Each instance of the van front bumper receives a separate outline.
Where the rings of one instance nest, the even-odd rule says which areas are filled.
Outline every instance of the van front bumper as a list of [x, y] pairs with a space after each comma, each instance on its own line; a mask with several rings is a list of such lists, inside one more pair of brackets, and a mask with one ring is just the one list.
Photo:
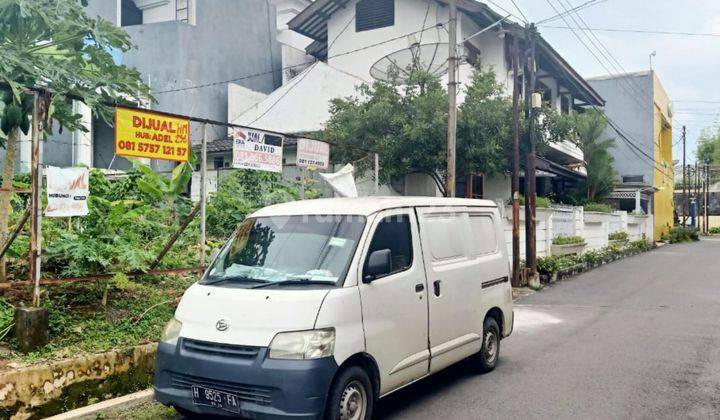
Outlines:
[[[229, 416], [257, 419], [275, 418], [300, 419], [318, 419], [323, 417], [328, 390], [338, 367], [333, 357], [311, 360], [279, 360], [267, 358], [268, 349], [264, 347], [244, 347], [237, 351], [233, 350], [233, 346], [214, 345], [221, 351], [213, 352], [213, 343], [193, 342], [180, 338], [176, 346], [163, 343], [158, 345], [154, 383], [155, 399], [164, 405], [176, 407], [199, 414]], [[193, 402], [192, 385], [196, 385], [236, 394], [240, 402], [240, 413], [234, 413], [210, 406], [198, 405]], [[199, 352], [194, 343], [205, 345]]]

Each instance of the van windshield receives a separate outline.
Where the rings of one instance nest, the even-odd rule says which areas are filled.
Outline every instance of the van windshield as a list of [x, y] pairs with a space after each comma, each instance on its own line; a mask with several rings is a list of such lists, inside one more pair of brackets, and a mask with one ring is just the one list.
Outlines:
[[361, 216], [339, 215], [303, 215], [270, 217], [248, 218], [241, 224], [215, 260], [201, 281], [202, 284], [244, 284], [240, 287], [270, 287], [320, 285], [335, 285], [340, 279], [344, 278], [365, 224], [365, 218]]

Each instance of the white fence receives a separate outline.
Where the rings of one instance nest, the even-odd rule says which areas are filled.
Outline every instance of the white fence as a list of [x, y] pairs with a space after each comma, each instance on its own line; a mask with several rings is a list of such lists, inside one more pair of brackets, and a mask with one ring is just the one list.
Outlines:
[[[550, 255], [552, 246], [552, 239], [558, 236], [582, 236], [587, 244], [585, 250], [597, 249], [605, 247], [609, 244], [608, 234], [619, 231], [627, 231], [630, 241], [638, 240], [644, 238], [653, 239], [653, 223], [651, 215], [636, 215], [621, 211], [610, 213], [584, 212], [583, 207], [559, 206], [551, 208], [538, 208], [536, 214], [536, 248], [538, 257]], [[512, 208], [508, 206], [500, 206], [503, 217], [506, 243], [510, 257], [512, 258]], [[525, 257], [525, 221], [524, 208], [520, 208], [520, 245], [521, 259]]]

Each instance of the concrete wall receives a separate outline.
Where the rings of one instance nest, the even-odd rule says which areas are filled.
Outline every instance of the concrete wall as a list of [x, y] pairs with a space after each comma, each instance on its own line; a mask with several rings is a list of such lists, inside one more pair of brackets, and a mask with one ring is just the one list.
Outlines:
[[156, 342], [121, 350], [113, 350], [105, 353], [89, 354], [17, 368], [7, 368], [0, 372], [0, 418], [45, 418], [102, 400], [123, 395], [145, 389], [151, 384], [155, 358]]
[[[538, 257], [544, 257], [552, 254], [552, 239], [558, 236], [580, 236], [584, 238], [586, 243], [585, 251], [603, 248], [609, 245], [608, 235], [613, 232], [620, 231], [628, 232], [629, 240], [633, 241], [645, 238], [652, 241], [653, 233], [653, 217], [649, 216], [629, 214], [625, 212], [615, 212], [611, 214], [584, 212], [582, 207], [564, 207], [560, 208], [538, 208], [536, 215], [536, 248]], [[512, 261], [512, 206], [500, 206], [501, 213], [504, 224], [505, 239], [509, 257]], [[521, 207], [520, 218], [520, 249], [521, 259], [525, 259], [525, 240], [524, 213]], [[570, 223], [570, 229], [566, 224]]]

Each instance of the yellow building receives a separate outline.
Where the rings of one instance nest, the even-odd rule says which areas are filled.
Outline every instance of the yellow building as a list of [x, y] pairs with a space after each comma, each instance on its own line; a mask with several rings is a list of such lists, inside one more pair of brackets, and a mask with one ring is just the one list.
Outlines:
[[658, 240], [673, 226], [673, 198], [672, 115], [671, 102], [656, 73], [651, 70], [631, 73], [610, 75], [586, 79], [589, 83], [606, 101], [604, 109], [606, 115], [612, 123], [605, 129], [604, 138], [615, 138], [615, 146], [611, 150], [614, 160], [614, 168], [617, 176], [615, 188], [609, 198], [622, 210], [644, 213], [653, 217], [652, 226], [654, 239]]
[[670, 100], [655, 72], [652, 72], [653, 81], [653, 155], [656, 163], [654, 171], [653, 184], [655, 191], [653, 198], [654, 234], [655, 240], [659, 240], [662, 235], [668, 232], [674, 221], [673, 212], [674, 206], [673, 202], [674, 196], [674, 181], [672, 147], [672, 114]]

